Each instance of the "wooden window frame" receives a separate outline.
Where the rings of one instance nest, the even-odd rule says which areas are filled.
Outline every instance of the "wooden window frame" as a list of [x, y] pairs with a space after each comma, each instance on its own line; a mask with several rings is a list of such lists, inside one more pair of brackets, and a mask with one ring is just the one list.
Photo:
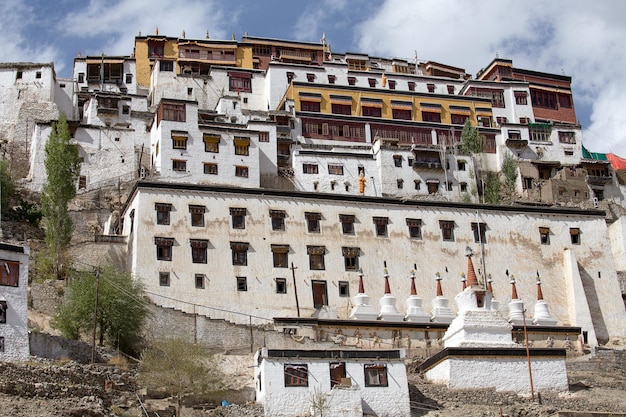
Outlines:
[[18, 262], [7, 260], [0, 260], [0, 286], [18, 287], [19, 285], [20, 264]]
[[475, 243], [480, 243], [485, 244], [487, 243], [486, 232], [487, 227], [486, 223], [482, 222], [478, 223], [479, 222], [472, 222], [471, 224], [471, 228], [473, 232], [474, 240]]
[[308, 378], [308, 364], [284, 364], [284, 387], [309, 387]]
[[232, 229], [242, 230], [246, 228], [246, 217], [247, 211], [245, 208], [241, 208], [231, 207], [229, 210], [231, 217], [231, 223]]
[[247, 277], [243, 276], [237, 276], [236, 279], [236, 287], [238, 292], [246, 292], [248, 291], [247, 282]]
[[204, 215], [206, 211], [206, 207], [197, 205], [189, 205], [190, 218], [192, 227], [204, 227], [205, 225], [204, 219]]
[[169, 287], [170, 285], [170, 272], [159, 272], [159, 286], [164, 286]]
[[439, 221], [439, 222], [442, 235], [442, 240], [448, 242], [453, 242], [455, 241], [454, 230], [455, 226], [454, 225], [454, 221], [442, 220]]
[[174, 238], [155, 237], [155, 241], [156, 251], [157, 260], [164, 261], [172, 261], [173, 256], [173, 252]]
[[340, 222], [342, 225], [342, 233], [348, 235], [354, 235], [355, 233], [354, 224], [355, 220], [355, 216], [353, 215], [344, 215], [340, 214], [339, 216]]
[[287, 294], [287, 279], [285, 278], [275, 278], [275, 283], [276, 287], [275, 288], [275, 292], [278, 294]]
[[204, 174], [211, 175], [218, 175], [218, 164], [216, 163], [204, 163], [203, 166], [203, 170]]
[[156, 224], [161, 225], [170, 225], [171, 220], [171, 216], [170, 212], [172, 211], [173, 205], [169, 203], [155, 203], [155, 209], [157, 217], [156, 218]]
[[208, 255], [207, 257], [208, 249], [208, 240], [202, 239], [190, 239], [191, 252], [192, 256], [192, 263], [199, 264], [207, 264], [208, 260]]
[[364, 364], [363, 367], [364, 371], [364, 375], [365, 387], [388, 387], [388, 370], [386, 365], [380, 364]]
[[235, 175], [236, 177], [247, 178], [249, 177], [249, 167], [245, 166], [235, 166]]

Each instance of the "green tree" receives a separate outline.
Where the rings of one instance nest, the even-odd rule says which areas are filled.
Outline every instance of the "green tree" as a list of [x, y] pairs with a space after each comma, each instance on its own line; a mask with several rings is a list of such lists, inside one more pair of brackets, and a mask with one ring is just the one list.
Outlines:
[[485, 137], [481, 135], [476, 127], [472, 126], [469, 119], [467, 119], [464, 125], [461, 135], [461, 149], [462, 153], [472, 156], [481, 153], [484, 149], [485, 141]]
[[10, 204], [16, 193], [15, 183], [11, 175], [9, 168], [9, 162], [3, 159], [0, 163], [0, 198], [1, 210], [3, 215], [9, 211], [11, 207]]
[[460, 149], [462, 153], [471, 157], [473, 167], [473, 171], [476, 175], [475, 179], [477, 183], [482, 185], [483, 197], [483, 203], [484, 201], [484, 184], [481, 184], [483, 180], [480, 167], [481, 163], [480, 156], [484, 148], [485, 141], [485, 137], [479, 133], [478, 129], [471, 124], [468, 118], [464, 125], [461, 135], [461, 144]]
[[143, 286], [131, 278], [130, 274], [117, 271], [107, 266], [94, 272], [78, 271], [67, 287], [65, 300], [58, 310], [51, 323], [53, 327], [57, 329], [66, 337], [73, 339], [92, 334], [94, 322], [93, 318], [96, 294], [98, 288], [98, 297], [96, 327], [100, 347], [104, 344], [105, 340], [112, 346], [117, 347], [124, 352], [131, 352], [139, 338], [142, 326], [147, 313], [147, 309], [143, 296]]
[[503, 199], [507, 201], [507, 202], [511, 202], [515, 197], [516, 185], [518, 175], [517, 168], [517, 164], [515, 158], [508, 152], [503, 161], [502, 168], [502, 173], [504, 178], [504, 182], [502, 187], [503, 195]]
[[51, 133], [45, 147], [45, 165], [47, 180], [43, 187], [41, 199], [43, 215], [45, 219], [46, 232], [45, 239], [53, 267], [53, 272], [59, 279], [64, 278], [67, 269], [66, 252], [72, 236], [73, 226], [68, 210], [68, 204], [76, 196], [76, 184], [80, 171], [80, 163], [77, 146], [71, 143], [71, 137], [65, 116], [61, 115], [58, 121], [53, 124]]
[[159, 391], [164, 390], [177, 401], [177, 416], [179, 416], [183, 398], [187, 395], [194, 394], [202, 394], [223, 389], [224, 376], [215, 361], [213, 356], [203, 347], [181, 338], [170, 338], [162, 340], [155, 341], [153, 346], [145, 351], [142, 355], [139, 373], [139, 381], [141, 385], [152, 391]]
[[498, 204], [501, 202], [500, 193], [500, 186], [501, 184], [497, 174], [493, 172], [489, 171], [486, 176], [485, 180], [483, 193], [484, 195], [484, 202], [491, 204]]

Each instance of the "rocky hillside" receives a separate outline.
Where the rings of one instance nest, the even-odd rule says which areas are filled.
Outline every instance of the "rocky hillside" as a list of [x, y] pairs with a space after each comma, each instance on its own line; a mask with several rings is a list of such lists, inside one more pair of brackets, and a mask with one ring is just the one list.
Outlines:
[[[167, 400], [155, 400], [138, 397], [140, 390], [136, 383], [134, 369], [122, 369], [106, 365], [81, 365], [74, 362], [55, 362], [40, 360], [34, 360], [27, 363], [13, 364], [0, 362], [0, 417], [17, 416], [32, 417], [61, 416], [146, 416], [137, 398], [142, 398], [144, 406], [151, 411], [150, 415], [171, 416], [173, 412]], [[603, 412], [594, 416], [626, 416], [626, 373], [622, 367], [616, 367], [609, 363], [605, 368], [596, 358], [569, 363], [570, 392], [563, 394], [540, 393], [540, 402], [510, 393], [497, 393], [492, 390], [451, 390], [424, 382], [418, 374], [410, 374], [410, 393], [414, 417], [421, 416], [431, 417], [504, 416], [514, 417], [531, 416], [543, 417], [565, 415], [560, 412], [569, 411]], [[208, 403], [201, 406], [185, 408], [183, 415], [189, 417], [263, 417], [262, 407], [254, 404], [235, 405], [215, 408]]]

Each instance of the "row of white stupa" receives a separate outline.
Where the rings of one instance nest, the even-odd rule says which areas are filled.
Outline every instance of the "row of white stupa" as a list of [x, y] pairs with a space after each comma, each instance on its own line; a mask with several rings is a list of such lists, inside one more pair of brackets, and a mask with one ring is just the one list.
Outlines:
[[[399, 312], [396, 306], [396, 297], [391, 294], [388, 275], [386, 268], [384, 273], [385, 285], [385, 293], [379, 301], [380, 311], [376, 310], [370, 303], [370, 297], [365, 293], [362, 272], [359, 276], [359, 290], [357, 295], [353, 297], [354, 305], [350, 315], [350, 319], [368, 320], [405, 321], [427, 323], [432, 322], [449, 324], [457, 316], [452, 311], [449, 305], [449, 300], [443, 296], [440, 273], [436, 274], [436, 296], [432, 301], [432, 310], [430, 315], [422, 309], [422, 299], [417, 295], [415, 283], [415, 272], [411, 272], [411, 294], [406, 301], [406, 314]], [[544, 300], [541, 288], [541, 282], [538, 275], [537, 280], [537, 296], [532, 321], [533, 325], [553, 326], [557, 324], [557, 320], [551, 316], [548, 305]], [[514, 276], [511, 280], [512, 290], [511, 300], [508, 304], [508, 322], [514, 325], [520, 325], [525, 324], [524, 303], [518, 296]], [[495, 311], [499, 311], [500, 303], [492, 299], [490, 308]], [[477, 281], [472, 266], [468, 272], [470, 282]], [[493, 294], [490, 278], [487, 285], [487, 291]], [[466, 281], [463, 275], [462, 284], [462, 292], [466, 287]], [[468, 264], [471, 265], [471, 255], [468, 255]]]

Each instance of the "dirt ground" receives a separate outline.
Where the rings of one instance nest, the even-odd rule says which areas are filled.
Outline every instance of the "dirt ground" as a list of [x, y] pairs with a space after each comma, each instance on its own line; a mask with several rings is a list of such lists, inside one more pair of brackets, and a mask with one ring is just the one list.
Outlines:
[[[52, 362], [35, 359], [31, 362], [22, 364], [0, 364], [0, 417], [18, 416], [31, 417], [64, 416], [146, 416], [140, 407], [137, 394], [141, 392], [134, 382], [133, 371], [111, 369], [111, 367]], [[492, 390], [451, 390], [425, 382], [419, 374], [409, 374], [411, 404], [414, 417], [507, 416], [511, 417], [532, 416], [546, 417], [555, 416], [558, 411], [592, 411], [626, 415], [626, 372], [614, 369], [606, 372], [574, 371], [569, 373], [570, 391], [562, 394], [540, 393], [540, 400], [508, 393], [497, 393]], [[228, 379], [233, 390], [246, 388], [248, 397], [253, 386], [252, 360], [250, 356], [220, 355], [217, 359], [224, 369], [229, 369]], [[242, 400], [240, 404], [224, 407], [209, 406], [183, 409], [182, 417], [218, 416], [223, 417], [263, 417], [262, 407]], [[172, 416], [169, 400], [144, 400], [144, 406], [159, 413], [161, 417]], [[107, 380], [115, 382], [105, 388]]]

